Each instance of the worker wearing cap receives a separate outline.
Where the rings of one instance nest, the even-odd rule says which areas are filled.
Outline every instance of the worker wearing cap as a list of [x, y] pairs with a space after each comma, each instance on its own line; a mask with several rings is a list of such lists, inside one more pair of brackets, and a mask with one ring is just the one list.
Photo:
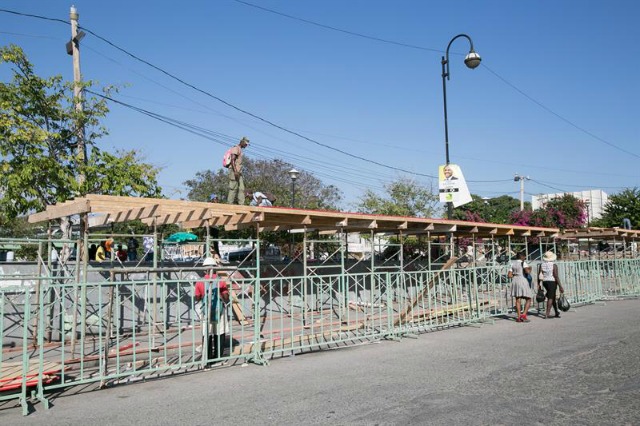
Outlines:
[[243, 137], [238, 144], [231, 149], [231, 163], [229, 167], [229, 190], [227, 200], [227, 204], [235, 204], [237, 199], [237, 204], [244, 205], [245, 201], [245, 192], [244, 181], [242, 173], [243, 151], [250, 143], [248, 138]]

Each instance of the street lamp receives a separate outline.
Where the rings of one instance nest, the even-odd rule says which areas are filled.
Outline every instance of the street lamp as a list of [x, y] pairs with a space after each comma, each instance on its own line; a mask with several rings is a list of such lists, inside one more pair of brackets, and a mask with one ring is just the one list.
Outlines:
[[288, 172], [291, 179], [292, 185], [292, 196], [291, 207], [294, 208], [295, 206], [295, 181], [296, 181], [298, 177], [300, 172], [293, 168]]
[[[442, 76], [443, 88], [444, 110], [445, 138], [446, 162], [447, 166], [450, 162], [449, 152], [448, 129], [447, 104], [446, 91], [446, 80], [449, 80], [450, 76], [449, 69], [449, 50], [452, 43], [458, 38], [463, 37], [469, 41], [470, 45], [470, 49], [464, 60], [466, 66], [471, 69], [478, 67], [481, 61], [481, 57], [475, 52], [471, 38], [465, 34], [459, 34], [451, 39], [446, 49], [446, 56], [443, 56], [441, 61], [442, 65]], [[451, 202], [447, 202], [447, 218], [451, 221], [453, 213], [453, 206]]]

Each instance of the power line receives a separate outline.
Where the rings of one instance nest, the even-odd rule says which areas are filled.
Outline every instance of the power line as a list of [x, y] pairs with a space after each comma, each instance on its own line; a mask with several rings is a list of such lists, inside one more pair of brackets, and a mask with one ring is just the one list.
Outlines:
[[572, 191], [568, 191], [549, 185], [545, 184], [539, 181], [532, 179], [530, 179], [531, 181], [536, 183], [542, 186], [552, 189], [562, 192], [574, 192]]
[[606, 140], [579, 126], [549, 108], [524, 92], [501, 76], [499, 75], [490, 68], [484, 64], [482, 64], [488, 71], [499, 79], [522, 95], [532, 102], [551, 114], [583, 133], [615, 149], [638, 158], [640, 158], [640, 155], [634, 153], [609, 142]]
[[0, 35], [1, 34], [16, 36], [23, 37], [38, 38], [55, 40], [59, 38], [56, 37], [41, 35], [32, 34], [18, 33], [12, 32], [0, 31]]
[[[119, 46], [89, 29], [80, 25], [81, 29], [92, 35], [128, 56], [148, 66], [190, 88], [198, 92], [214, 99], [224, 104], [233, 109], [281, 130], [312, 143], [359, 160], [380, 166], [388, 169], [419, 176], [428, 177], [434, 179], [437, 176], [414, 172], [404, 169], [387, 165], [383, 163], [365, 158], [331, 146], [320, 142], [284, 127], [235, 105], [221, 98], [186, 81], [140, 57]], [[0, 12], [5, 12], [19, 15], [60, 22], [69, 24], [62, 20], [42, 17], [42, 16], [26, 14], [0, 9]]]
[[45, 20], [54, 22], [63, 23], [69, 26], [71, 22], [56, 18], [51, 18], [39, 15], [29, 14], [10, 10], [6, 9], [0, 9], [0, 12], [26, 17], [28, 17]]
[[[193, 85], [116, 45], [105, 38], [82, 26], [82, 29], [116, 49], [175, 80], [240, 112], [274, 127], [320, 146], [340, 153], [356, 159], [389, 169], [413, 175], [437, 179], [434, 175], [419, 173], [391, 166], [353, 154], [320, 142], [279, 125], [234, 105], [212, 94]], [[428, 48], [387, 40], [337, 28], [289, 15], [239, 0], [233, 0], [239, 3], [292, 19], [343, 33], [368, 39], [375, 41], [387, 43], [405, 47], [438, 52], [442, 50]], [[576, 125], [539, 102], [499, 75], [484, 64], [487, 70], [513, 89], [555, 116], [588, 135], [612, 147], [639, 158], [637, 154], [625, 150]], [[0, 9], [1, 12], [51, 21], [70, 25], [68, 21], [36, 15], [17, 12], [5, 9]], [[167, 118], [136, 107], [131, 108], [139, 112], [170, 124]], [[176, 122], [176, 127], [180, 127], [184, 130], [197, 134], [187, 123]], [[474, 183], [507, 182], [511, 179], [503, 180], [467, 180]], [[121, 101], [112, 100], [123, 105]]]
[[[562, 185], [566, 186], [588, 188], [610, 189], [618, 189], [625, 188], [620, 186], [614, 187], [609, 187], [597, 185], [585, 185], [587, 184], [577, 185], [567, 184], [563, 183]], [[552, 182], [548, 182], [540, 181], [538, 182], [549, 184], [555, 184]]]
[[254, 4], [239, 0], [232, 0], [238, 3], [291, 19], [334, 31], [335, 31], [362, 38], [398, 46], [420, 50], [441, 53], [445, 52], [442, 50], [424, 47], [395, 41], [367, 35], [334, 27], [309, 20], [297, 17], [280, 12]]
[[383, 167], [392, 170], [398, 171], [409, 174], [432, 178], [436, 178], [436, 176], [427, 174], [419, 173], [396, 167], [390, 166], [386, 164], [365, 158], [317, 141], [294, 131], [288, 129], [271, 121], [239, 107], [209, 92], [199, 88], [170, 73], [162, 69], [116, 45], [103, 37], [84, 27], [82, 29], [129, 56], [147, 65], [171, 78], [192, 89], [216, 100], [240, 112], [265, 123], [285, 132], [291, 134], [307, 141], [350, 157], [356, 159]]
[[[213, 131], [162, 115], [118, 100], [108, 96], [86, 89], [86, 92], [135, 111], [164, 123], [212, 141], [224, 147], [227, 147], [234, 144], [237, 138], [218, 132]], [[319, 172], [316, 170], [311, 169], [315, 174], [328, 177], [333, 180], [346, 183], [360, 187], [365, 187], [362, 182], [362, 179], [372, 179], [373, 174], [357, 173], [348, 170], [333, 168], [334, 171], [339, 171], [344, 175], [352, 175], [359, 179], [356, 181], [338, 177], [334, 174]], [[300, 156], [293, 155], [306, 160], [307, 163], [318, 166], [317, 161]], [[257, 150], [256, 156], [267, 159], [272, 157], [259, 152], [263, 150]], [[264, 152], [273, 153], [274, 149], [264, 150]], [[320, 167], [326, 169], [327, 167], [321, 164]], [[257, 148], [260, 144], [254, 144]], [[365, 186], [370, 187], [371, 185]]]
[[[402, 43], [367, 35], [334, 27], [290, 15], [260, 6], [240, 0], [232, 0], [238, 3], [281, 16], [306, 23], [323, 28], [371, 40], [409, 48], [443, 53], [445, 53], [441, 50]], [[634, 153], [618, 146], [579, 126], [551, 109], [535, 99], [494, 71], [484, 63], [480, 64], [501, 81], [541, 108], [583, 133], [613, 148], [626, 153], [640, 159], [640, 155]]]

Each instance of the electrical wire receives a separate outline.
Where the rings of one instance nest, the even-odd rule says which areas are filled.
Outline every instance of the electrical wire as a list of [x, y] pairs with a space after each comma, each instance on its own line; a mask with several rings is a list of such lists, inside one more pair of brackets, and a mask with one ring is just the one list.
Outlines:
[[[85, 92], [130, 109], [147, 116], [200, 137], [202, 137], [214, 142], [226, 148], [231, 145], [235, 144], [237, 138], [218, 132], [213, 131], [162, 115], [118, 100], [109, 96], [98, 93], [85, 88]], [[346, 183], [361, 187], [370, 187], [371, 185], [364, 186], [362, 182], [362, 178], [371, 178], [370, 175], [356, 173], [357, 180], [351, 180], [338, 177], [334, 174], [312, 170], [316, 174], [325, 176], [335, 181]], [[273, 149], [264, 148], [256, 150], [256, 156], [262, 158], [269, 159], [273, 159]], [[333, 169], [339, 172], [343, 175], [354, 175], [343, 169]], [[306, 159], [309, 164], [315, 165], [315, 162], [311, 159]], [[253, 144], [254, 146], [259, 147], [259, 144]], [[259, 152], [264, 150], [265, 154]], [[306, 157], [297, 156], [304, 159]]]
[[238, 3], [291, 19], [334, 31], [362, 38], [384, 43], [403, 47], [426, 51], [430, 51], [440, 53], [446, 53], [442, 50], [424, 47], [395, 41], [367, 35], [334, 27], [309, 20], [297, 17], [280, 12], [247, 2], [239, 0], [232, 0]]
[[[594, 139], [613, 148], [640, 159], [640, 155], [627, 150], [612, 143], [579, 126], [551, 109], [532, 97], [490, 68], [484, 62], [480, 65], [505, 84], [516, 91], [527, 99], [562, 121]], [[327, 29], [358, 37], [408, 48], [444, 53], [442, 50], [429, 48], [397, 42], [342, 29], [286, 14], [241, 0], [232, 0], [238, 3], [291, 19]]]
[[[419, 173], [395, 167], [359, 156], [317, 141], [236, 106], [210, 93], [195, 86], [116, 45], [105, 38], [85, 27], [80, 27], [85, 31], [132, 58], [154, 69], [188, 87], [216, 100], [240, 112], [274, 127], [322, 147], [335, 151], [347, 156], [382, 167], [407, 174], [437, 179], [434, 175]], [[416, 49], [438, 52], [442, 52], [442, 50], [428, 48], [392, 41], [337, 28], [289, 15], [240, 0], [233, 0], [239, 3], [289, 18], [331, 30], [380, 42]], [[488, 71], [516, 91], [550, 113], [591, 137], [614, 148], [631, 155], [640, 158], [637, 154], [626, 150], [603, 139], [570, 121], [533, 98], [498, 74], [483, 63], [483, 65]], [[50, 18], [38, 15], [17, 12], [0, 8], [0, 12], [46, 20], [70, 25], [70, 22], [55, 18]], [[134, 110], [169, 124], [169, 121], [156, 114], [133, 107]], [[495, 182], [506, 182], [510, 179], [492, 181], [474, 180], [467, 180], [474, 183]], [[195, 132], [183, 123], [183, 130], [193, 133]], [[554, 190], [558, 188], [546, 185]], [[176, 124], [179, 128], [182, 124]]]

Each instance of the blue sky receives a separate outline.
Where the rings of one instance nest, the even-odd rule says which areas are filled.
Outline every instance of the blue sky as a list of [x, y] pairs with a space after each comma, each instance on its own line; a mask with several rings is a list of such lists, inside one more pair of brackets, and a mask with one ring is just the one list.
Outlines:
[[[162, 168], [160, 184], [171, 199], [187, 196], [183, 183], [202, 170], [219, 168], [225, 147], [246, 134], [253, 143], [246, 153], [254, 158], [281, 158], [344, 191], [344, 210], [351, 210], [366, 188], [381, 192], [384, 184], [406, 175], [429, 187], [445, 157], [441, 58], [450, 40], [460, 32], [470, 35], [483, 64], [473, 71], [462, 64], [469, 45], [464, 39], [455, 40], [450, 51], [450, 79], [447, 86], [451, 162], [461, 165], [471, 192], [484, 197], [519, 196], [519, 182], [513, 181], [514, 173], [531, 177], [525, 184], [526, 200], [533, 194], [602, 189], [609, 194], [640, 185], [640, 137], [639, 30], [640, 3], [630, 0], [417, 1], [401, 0], [246, 1], [279, 14], [231, 0], [173, 2], [163, 0], [140, 2], [76, 0], [80, 25], [199, 90], [190, 87], [136, 60], [90, 34], [81, 41], [82, 77], [107, 85], [122, 85], [117, 100], [211, 131], [213, 141], [176, 128], [115, 104], [105, 123], [111, 134], [99, 142], [104, 149], [133, 148], [143, 151], [148, 161]], [[0, 44], [16, 43], [25, 49], [39, 76], [59, 75], [72, 80], [72, 63], [63, 46], [70, 37], [69, 25], [0, 12]], [[68, 21], [71, 2], [5, 0], [0, 8]]]

